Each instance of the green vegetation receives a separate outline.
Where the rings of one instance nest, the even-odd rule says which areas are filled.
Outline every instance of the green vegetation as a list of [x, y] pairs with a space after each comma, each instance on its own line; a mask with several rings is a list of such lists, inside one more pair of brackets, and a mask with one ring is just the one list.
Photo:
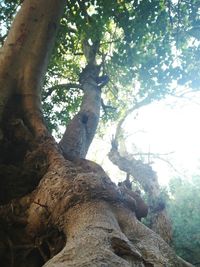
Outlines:
[[178, 255], [182, 257], [195, 265], [200, 266], [200, 214], [199, 210], [200, 204], [200, 193], [199, 195], [200, 187], [200, 176], [195, 176], [190, 181], [183, 179], [178, 178], [172, 179], [169, 185], [171, 197], [170, 197], [168, 209], [172, 221], [173, 233], [173, 246]]
[[[50, 129], [58, 131], [58, 127], [65, 124], [76, 112], [80, 104], [82, 94], [78, 85], [81, 71], [86, 63], [83, 53], [83, 43], [87, 42], [95, 47], [96, 61], [101, 67], [101, 73], [109, 76], [110, 81], [103, 91], [103, 100], [102, 119], [104, 123], [109, 119], [117, 120], [132, 106], [143, 105], [162, 98], [169, 94], [182, 94], [199, 88], [200, 80], [199, 62], [200, 64], [199, 31], [200, 18], [199, 12], [200, 4], [198, 0], [183, 1], [173, 1], [169, 0], [151, 1], [147, 0], [139, 1], [128, 0], [124, 1], [112, 1], [102, 0], [100, 1], [67, 1], [67, 6], [61, 24], [56, 44], [46, 76], [45, 89], [43, 93], [43, 105], [45, 117]], [[3, 0], [0, 5], [0, 11], [3, 28], [0, 38], [2, 44], [10, 25], [11, 19], [19, 5], [19, 1]], [[184, 92], [181, 86], [177, 91], [177, 85], [184, 85]], [[65, 84], [60, 86], [57, 84]]]

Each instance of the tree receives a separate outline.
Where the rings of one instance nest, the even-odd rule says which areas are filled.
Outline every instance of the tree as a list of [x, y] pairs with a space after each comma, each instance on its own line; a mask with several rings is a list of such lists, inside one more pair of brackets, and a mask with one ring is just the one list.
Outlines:
[[[127, 177], [124, 183], [131, 183], [130, 176], [131, 176], [133, 181], [137, 182], [142, 189], [146, 193], [147, 197], [148, 209], [149, 207], [148, 214], [148, 226], [157, 233], [168, 243], [170, 243], [172, 239], [172, 234], [171, 223], [168, 215], [166, 211], [166, 203], [165, 198], [163, 195], [163, 191], [159, 185], [157, 176], [155, 172], [152, 168], [150, 164], [144, 162], [126, 151], [124, 151], [124, 155], [120, 155], [118, 147], [118, 143], [117, 139], [120, 137], [118, 135], [119, 131], [117, 131], [117, 135], [115, 135], [115, 139], [113, 139], [112, 143], [112, 147], [109, 153], [109, 158], [114, 164], [118, 166], [120, 170], [127, 172]], [[120, 126], [120, 123], [117, 125]]]
[[[67, 11], [64, 0], [48, 0], [44, 1], [32, 0], [24, 0], [20, 7], [16, 4], [17, 13], [1, 49], [0, 60], [0, 119], [1, 123], [0, 138], [1, 207], [0, 212], [1, 234], [1, 248], [0, 255], [4, 266], [64, 266], [132, 266], [192, 266], [176, 256], [167, 244], [159, 236], [139, 222], [135, 216], [136, 204], [135, 199], [118, 188], [110, 180], [101, 167], [94, 163], [83, 159], [94, 135], [98, 123], [101, 99], [101, 79], [104, 75], [99, 76], [100, 69], [97, 63], [100, 41], [111, 16], [115, 23], [123, 26], [124, 38], [133, 38], [130, 27], [126, 27], [127, 21], [126, 15], [133, 15], [132, 20], [145, 28], [138, 27], [138, 37], [135, 41], [139, 47], [144, 47], [144, 42], [151, 47], [151, 39], [147, 38], [150, 24], [146, 22], [141, 22], [139, 16], [143, 15], [147, 20], [154, 19], [153, 27], [166, 16], [165, 6], [163, 0], [157, 4], [146, 1], [136, 1], [133, 10], [131, 1], [124, 2], [116, 1], [109, 3], [103, 0], [95, 7], [98, 11], [91, 24], [87, 9], [90, 5], [94, 6], [96, 2], [67, 1]], [[72, 32], [74, 24], [79, 26], [78, 31], [81, 37], [77, 41], [77, 34], [72, 36], [67, 46], [73, 50], [72, 43], [81, 47], [85, 58], [85, 66], [80, 74], [74, 76], [78, 77], [84, 94], [80, 111], [67, 126], [66, 131], [59, 145], [55, 141], [47, 129], [43, 117], [41, 100], [44, 77], [55, 40], [57, 29], [64, 10], [68, 13], [71, 25], [67, 28], [67, 33]], [[159, 80], [149, 79], [149, 86], [156, 91], [147, 90], [147, 83], [142, 77], [148, 78], [149, 72], [144, 65], [150, 63], [149, 70], [155, 71], [159, 67], [157, 63], [149, 61], [155, 48], [151, 49], [149, 54], [139, 54], [136, 69], [140, 71], [135, 76], [141, 77], [142, 86], [138, 97], [144, 97], [148, 92], [153, 96], [160, 85]], [[120, 59], [123, 64], [123, 57], [127, 62], [126, 68], [122, 69], [122, 74], [128, 76], [129, 69], [128, 60], [133, 58], [131, 54], [124, 56], [123, 49], [131, 52], [131, 44], [120, 42], [117, 48], [117, 53], [112, 51], [113, 64], [108, 60], [107, 64], [110, 76], [114, 71], [113, 66], [117, 66], [120, 71]], [[166, 41], [158, 32], [155, 36], [155, 40], [158, 44], [157, 48], [163, 48], [159, 44], [161, 40]], [[62, 43], [58, 44], [61, 39], [56, 39], [56, 48], [61, 50]], [[64, 16], [60, 24], [65, 26], [68, 18]], [[167, 52], [167, 48], [162, 54], [161, 61]], [[60, 60], [62, 53], [55, 53]], [[160, 91], [158, 98], [165, 93]], [[167, 74], [171, 71], [167, 66]], [[52, 88], [46, 92], [51, 94]], [[134, 46], [136, 56], [138, 51]], [[52, 70], [50, 66], [49, 76]], [[155, 10], [160, 11], [154, 14]], [[94, 35], [94, 26], [96, 30]]]
[[199, 201], [199, 195], [198, 193], [200, 185], [200, 180], [199, 176], [194, 176], [189, 182], [185, 179], [175, 178], [170, 181], [170, 190], [171, 198], [169, 199], [168, 208], [170, 215], [172, 219], [173, 233], [173, 246], [178, 255], [191, 262], [198, 267], [200, 263], [199, 250], [199, 244], [200, 240], [199, 229], [199, 214], [198, 209]]

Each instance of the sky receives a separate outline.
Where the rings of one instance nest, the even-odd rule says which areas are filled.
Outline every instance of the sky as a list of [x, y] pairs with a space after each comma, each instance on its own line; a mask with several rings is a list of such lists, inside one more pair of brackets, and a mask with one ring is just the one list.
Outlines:
[[[160, 155], [161, 160], [150, 157], [150, 161], [153, 162], [152, 167], [157, 172], [159, 183], [162, 185], [167, 185], [170, 179], [174, 177], [180, 176], [184, 178], [189, 179], [192, 175], [200, 173], [200, 125], [199, 121], [200, 109], [200, 94], [196, 93], [189, 99], [178, 99], [171, 97], [169, 97], [164, 100], [151, 104], [140, 109], [138, 113], [134, 113], [129, 116], [124, 124], [124, 128], [127, 133], [125, 140], [127, 149], [131, 153], [137, 152], [136, 150], [146, 153], [151, 153], [168, 154], [166, 155]], [[110, 141], [115, 127], [112, 127], [112, 129], [108, 129], [109, 133], [105, 139], [95, 138], [88, 155], [88, 158], [92, 159], [101, 164], [108, 173], [113, 181], [117, 182], [119, 180], [125, 178], [125, 174], [121, 172], [108, 160], [107, 156], [110, 146]]]

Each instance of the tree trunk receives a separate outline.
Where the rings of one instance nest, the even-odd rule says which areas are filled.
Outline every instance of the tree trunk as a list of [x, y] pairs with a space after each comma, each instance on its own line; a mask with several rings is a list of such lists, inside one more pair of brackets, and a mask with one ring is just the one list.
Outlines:
[[149, 210], [148, 215], [149, 227], [154, 231], [160, 235], [166, 242], [170, 244], [172, 240], [172, 229], [170, 220], [166, 211], [166, 207], [165, 202], [161, 195], [161, 190], [158, 181], [157, 176], [150, 165], [144, 164], [141, 160], [137, 160], [132, 156], [127, 153], [126, 152], [126, 156], [121, 156], [119, 152], [117, 143], [113, 140], [112, 148], [109, 153], [109, 158], [112, 162], [114, 164], [118, 166], [120, 170], [124, 171], [132, 176], [141, 186], [144, 190], [147, 195], [148, 199], [148, 204]]
[[100, 67], [94, 64], [88, 64], [80, 75], [80, 83], [84, 93], [80, 110], [69, 123], [66, 128], [65, 132], [59, 144], [64, 155], [68, 159], [73, 160], [79, 158], [85, 158], [96, 131], [98, 125], [100, 113], [101, 101], [101, 89], [97, 83], [97, 79], [99, 75]]
[[33, 0], [25, 0], [13, 23], [11, 30], [1, 52], [0, 73], [0, 113], [1, 129], [0, 152], [0, 172], [1, 182], [0, 193], [1, 197], [0, 218], [0, 248], [1, 266], [23, 267], [54, 266], [170, 266], [192, 266], [179, 259], [165, 242], [157, 235], [138, 221], [135, 216], [135, 200], [130, 196], [124, 194], [110, 180], [101, 167], [89, 161], [80, 159], [72, 162], [65, 160], [53, 138], [49, 134], [45, 126], [42, 115], [40, 97], [43, 77], [64, 5], [64, 0], [47, 0], [43, 1]]

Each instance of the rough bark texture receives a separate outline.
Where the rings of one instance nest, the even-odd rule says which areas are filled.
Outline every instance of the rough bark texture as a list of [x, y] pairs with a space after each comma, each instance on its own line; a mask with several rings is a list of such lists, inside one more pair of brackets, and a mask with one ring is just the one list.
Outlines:
[[74, 117], [68, 125], [67, 124], [66, 130], [59, 144], [66, 158], [71, 159], [81, 158], [85, 158], [96, 131], [98, 125], [100, 113], [101, 101], [101, 90], [97, 83], [97, 80], [99, 73], [100, 68], [94, 64], [88, 64], [81, 74], [80, 81], [81, 87], [84, 93], [80, 110]]
[[161, 192], [156, 173], [153, 170], [150, 165], [144, 164], [141, 160], [137, 160], [126, 152], [126, 156], [121, 156], [118, 150], [118, 146], [115, 140], [112, 143], [112, 147], [109, 153], [109, 159], [122, 170], [131, 175], [142, 187], [146, 193], [148, 197], [149, 213], [148, 217], [150, 222], [150, 228], [160, 235], [167, 243], [170, 243], [172, 239], [172, 232], [171, 223], [167, 214], [165, 207], [165, 201], [161, 198], [160, 194]]
[[165, 242], [157, 235], [138, 221], [135, 215], [136, 205], [135, 199], [130, 195], [125, 194], [112, 183], [101, 167], [87, 160], [67, 161], [63, 156], [54, 140], [47, 131], [42, 116], [40, 106], [40, 92], [42, 79], [61, 13], [62, 13], [64, 1], [58, 0], [25, 0], [15, 20], [1, 53], [0, 94], [1, 98], [0, 115], [1, 122], [0, 159], [0, 193], [1, 197], [0, 216], [0, 258], [1, 266], [23, 267], [56, 266], [166, 266], [192, 266], [179, 259]]

